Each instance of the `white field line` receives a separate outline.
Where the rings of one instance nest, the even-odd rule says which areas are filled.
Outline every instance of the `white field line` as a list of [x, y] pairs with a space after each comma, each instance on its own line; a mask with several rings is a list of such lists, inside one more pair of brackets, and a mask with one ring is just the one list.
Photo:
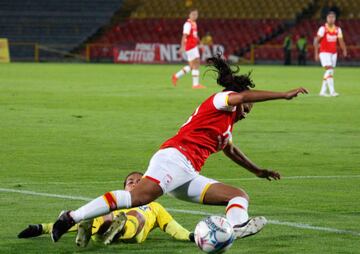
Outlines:
[[[360, 178], [360, 175], [332, 175], [324, 176], [319, 175], [321, 176], [289, 176], [281, 177], [281, 179], [288, 180], [311, 179], [339, 179], [356, 178]], [[226, 178], [218, 179], [216, 180], [231, 181], [243, 181], [241, 180], [248, 181], [259, 180], [259, 178], [254, 178], [254, 177], [252, 178]]]
[[[44, 182], [33, 181], [31, 182], [12, 182], [2, 181], [0, 180], [1, 185], [2, 184], [21, 184], [25, 185], [25, 184], [29, 185], [34, 184], [40, 184], [44, 185], [48, 184], [55, 185], [75, 185], [96, 184], [102, 184], [121, 183], [118, 181], [113, 181], [115, 180], [107, 181], [81, 181], [77, 182], [53, 181], [44, 183]], [[303, 180], [310, 179], [341, 179], [356, 178], [360, 178], [360, 175], [322, 175], [318, 176], [289, 176], [281, 177], [281, 180], [294, 180], [305, 179]], [[248, 178], [218, 178], [215, 180], [222, 181], [264, 181], [264, 179], [259, 178], [255, 177], [252, 177]]]
[[[330, 232], [344, 234], [349, 234], [357, 236], [360, 236], [360, 232], [351, 231], [347, 230], [343, 230], [332, 228], [324, 227], [314, 226], [307, 224], [302, 223], [284, 222], [276, 220], [268, 220], [269, 225], [270, 224], [281, 225], [298, 228], [305, 229]], [[176, 212], [180, 213], [189, 214], [203, 215], [207, 216], [212, 215], [212, 214], [200, 211], [189, 210], [177, 209], [167, 208], [168, 211]]]
[[[318, 231], [322, 231], [341, 234], [348, 234], [356, 236], [360, 236], [360, 232], [353, 231], [347, 230], [343, 230], [334, 228], [314, 226], [307, 224], [302, 223], [284, 222], [276, 220], [269, 220], [268, 223], [270, 224], [287, 226], [297, 228]], [[17, 193], [26, 195], [30, 195], [48, 197], [64, 199], [84, 201], [88, 201], [92, 200], [91, 198], [80, 196], [63, 195], [57, 194], [45, 193], [23, 190], [19, 190], [3, 188], [0, 188], [0, 192], [11, 193]], [[202, 215], [207, 216], [212, 214], [200, 211], [169, 208], [166, 210], [173, 212], [178, 213], [198, 215]]]

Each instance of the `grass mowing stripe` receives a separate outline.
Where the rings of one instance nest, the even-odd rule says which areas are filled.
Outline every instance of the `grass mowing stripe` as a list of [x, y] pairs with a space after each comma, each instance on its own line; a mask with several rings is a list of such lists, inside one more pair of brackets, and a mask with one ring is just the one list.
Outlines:
[[[289, 180], [308, 179], [339, 179], [356, 178], [360, 178], [360, 175], [331, 175], [325, 176], [289, 176], [281, 177], [281, 180]], [[119, 181], [85, 181], [77, 182], [55, 181], [53, 182], [46, 182], [49, 184], [61, 185], [64, 184], [69, 185], [74, 184], [78, 185], [83, 184], [91, 184], [112, 183], [119, 183]], [[215, 180], [222, 181], [250, 181], [259, 180], [263, 180], [265, 179], [254, 177], [250, 177], [252, 178], [220, 178]], [[0, 183], [5, 184], [37, 184], [41, 183], [42, 184], [46, 184], [46, 183], [34, 181], [30, 182], [1, 182], [0, 180]]]
[[[314, 226], [308, 224], [288, 222], [283, 222], [276, 220], [268, 220], [269, 224], [281, 225], [298, 228], [318, 231], [322, 231], [341, 234], [350, 234], [356, 236], [360, 236], [360, 232], [358, 232], [333, 228]], [[0, 188], [0, 192], [15, 193], [47, 197], [51, 197], [65, 199], [75, 200], [88, 201], [93, 200], [90, 198], [79, 196], [62, 195], [58, 194], [44, 193], [37, 192], [24, 190], [19, 190], [3, 188]], [[168, 211], [187, 214], [202, 215], [212, 215], [209, 213], [193, 210], [186, 210], [180, 209], [166, 208]]]

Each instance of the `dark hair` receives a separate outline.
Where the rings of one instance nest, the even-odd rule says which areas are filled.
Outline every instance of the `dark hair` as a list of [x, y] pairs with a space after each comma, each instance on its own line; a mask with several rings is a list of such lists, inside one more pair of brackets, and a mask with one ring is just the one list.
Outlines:
[[127, 180], [131, 175], [136, 174], [143, 175], [143, 173], [136, 171], [132, 171], [134, 172], [130, 172], [125, 178], [124, 183], [123, 182], [124, 188], [125, 188]]
[[326, 17], [330, 15], [334, 15], [336, 18], [337, 14], [335, 11], [331, 10], [327, 12], [329, 13], [326, 14]]
[[217, 83], [225, 88], [223, 91], [232, 91], [239, 92], [247, 90], [256, 86], [253, 82], [250, 76], [251, 76], [251, 71], [246, 74], [240, 75], [234, 75], [240, 72], [239, 66], [236, 66], [234, 70], [222, 57], [222, 53], [218, 53], [217, 55], [206, 60], [208, 65], [212, 69], [210, 69], [218, 74], [217, 79]]

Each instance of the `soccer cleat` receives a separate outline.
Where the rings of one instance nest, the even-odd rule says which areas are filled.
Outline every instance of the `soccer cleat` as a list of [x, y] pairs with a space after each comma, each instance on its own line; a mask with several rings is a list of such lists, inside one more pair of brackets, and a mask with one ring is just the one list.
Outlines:
[[111, 244], [115, 239], [121, 232], [123, 230], [127, 220], [126, 214], [122, 212], [117, 215], [116, 215], [111, 224], [109, 228], [104, 234], [104, 244], [107, 245]]
[[330, 95], [326, 93], [320, 93], [319, 96], [324, 97], [329, 97]]
[[75, 221], [73, 219], [70, 215], [70, 211], [63, 211], [59, 216], [56, 222], [54, 223], [51, 234], [51, 237], [54, 242], [57, 242], [61, 237], [64, 234], [73, 226], [75, 225]]
[[200, 84], [197, 85], [193, 85], [192, 88], [195, 89], [203, 89], [207, 87]]
[[336, 97], [340, 95], [341, 94], [335, 92], [329, 95], [332, 97]]
[[41, 224], [33, 224], [35, 225], [30, 225], [25, 229], [18, 234], [18, 238], [28, 238], [40, 236], [42, 233], [42, 231], [43, 229]]
[[177, 85], [177, 81], [178, 79], [174, 73], [172, 77], [172, 82], [173, 86], [176, 86]]
[[86, 220], [79, 223], [78, 228], [77, 234], [75, 242], [76, 242], [77, 246], [82, 247], [86, 247], [88, 244], [92, 235], [92, 228], [93, 220]]
[[189, 239], [191, 242], [195, 242], [195, 235], [192, 231], [189, 235]]
[[235, 234], [237, 238], [244, 238], [255, 234], [261, 231], [264, 226], [266, 225], [267, 221], [265, 217], [261, 216], [257, 217], [254, 217], [249, 219], [248, 221], [241, 225], [236, 225], [233, 227], [234, 231]]

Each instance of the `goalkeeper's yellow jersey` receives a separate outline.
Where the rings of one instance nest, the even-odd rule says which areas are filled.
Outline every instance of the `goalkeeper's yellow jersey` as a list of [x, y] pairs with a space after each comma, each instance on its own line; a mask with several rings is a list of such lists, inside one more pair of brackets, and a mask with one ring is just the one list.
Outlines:
[[[122, 212], [127, 213], [131, 211], [136, 211], [144, 217], [144, 225], [142, 229], [137, 233], [137, 227], [135, 227], [135, 230], [132, 235], [131, 232], [126, 232], [130, 230], [130, 227], [134, 227], [133, 224], [138, 226], [139, 222], [135, 216], [127, 215], [128, 220], [125, 225], [125, 233], [124, 236], [119, 238], [121, 240], [127, 242], [135, 242], [140, 243], [145, 241], [149, 234], [153, 229], [159, 228], [163, 231], [169, 234], [173, 237], [179, 240], [189, 240], [189, 236], [190, 232], [177, 223], [173, 218], [166, 210], [162, 205], [156, 202], [152, 202], [146, 205], [134, 208], [118, 210], [113, 212], [114, 216]], [[103, 217], [99, 217], [94, 220], [93, 225], [93, 233], [96, 233], [98, 229], [104, 222]]]

